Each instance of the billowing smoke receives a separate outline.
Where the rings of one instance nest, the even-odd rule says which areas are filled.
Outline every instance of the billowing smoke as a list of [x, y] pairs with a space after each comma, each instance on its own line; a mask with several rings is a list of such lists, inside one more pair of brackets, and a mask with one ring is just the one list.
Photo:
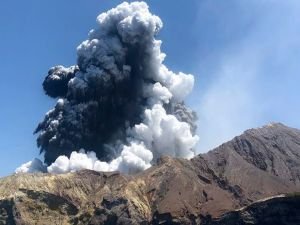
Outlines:
[[35, 159], [26, 163], [25, 163], [15, 170], [16, 173], [27, 173], [42, 172], [46, 172], [47, 170], [46, 166], [42, 163], [42, 161], [36, 158]]
[[161, 41], [155, 39], [163, 24], [160, 18], [150, 13], [147, 4], [143, 2], [137, 2], [129, 3], [125, 2], [114, 8], [97, 16], [97, 27], [89, 32], [88, 39], [82, 42], [77, 49], [77, 65], [66, 68], [62, 66], [56, 66], [50, 69], [43, 83], [43, 87], [47, 95], [53, 98], [58, 98], [56, 105], [46, 115], [35, 131], [38, 135], [37, 144], [44, 156], [48, 172], [57, 173], [80, 170], [85, 168], [100, 171], [111, 171], [118, 170], [129, 173], [134, 173], [147, 168], [161, 155], [189, 158], [194, 157], [194, 149], [199, 137], [195, 136], [196, 127], [195, 123], [196, 114], [184, 104], [184, 98], [193, 90], [194, 80], [192, 75], [181, 73], [176, 74], [168, 69], [163, 63], [165, 56], [160, 49]]

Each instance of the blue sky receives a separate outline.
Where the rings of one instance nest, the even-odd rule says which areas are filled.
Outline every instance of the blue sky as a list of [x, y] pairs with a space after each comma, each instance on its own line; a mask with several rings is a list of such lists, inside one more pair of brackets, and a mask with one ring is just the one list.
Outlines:
[[[199, 118], [199, 131], [200, 141], [197, 152], [204, 152], [239, 134], [246, 129], [259, 126], [274, 121], [279, 121], [291, 126], [300, 128], [300, 90], [299, 86], [300, 82], [300, 2], [296, 0], [275, 1], [265, 0], [242, 1], [238, 0], [215, 1], [209, 0], [153, 0], [148, 2], [152, 12], [160, 16], [165, 24], [159, 37], [163, 42], [163, 51], [167, 54], [166, 63], [170, 69], [194, 74], [196, 79], [195, 90], [188, 100], [188, 104], [197, 111]], [[81, 41], [86, 39], [88, 31], [95, 26], [95, 19], [98, 14], [123, 1], [88, 0], [42, 0], [19, 1], [0, 1], [0, 64], [1, 72], [0, 93], [0, 177], [12, 173], [17, 166], [36, 157], [38, 153], [33, 132], [36, 126], [46, 112], [53, 106], [54, 102], [43, 94], [41, 83], [49, 68], [58, 64], [69, 66], [76, 63], [76, 48]]]

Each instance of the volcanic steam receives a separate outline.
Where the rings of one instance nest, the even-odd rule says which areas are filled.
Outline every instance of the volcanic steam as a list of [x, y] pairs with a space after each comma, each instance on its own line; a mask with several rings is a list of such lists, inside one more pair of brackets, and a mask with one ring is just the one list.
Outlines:
[[[163, 63], [165, 56], [160, 49], [162, 41], [154, 39], [163, 25], [160, 18], [150, 13], [147, 4], [143, 2], [137, 2], [129, 3], [125, 2], [114, 8], [97, 16], [97, 27], [89, 32], [88, 39], [82, 42], [77, 48], [77, 65], [67, 68], [63, 66], [56, 66], [50, 69], [43, 83], [44, 90], [47, 95], [58, 100], [55, 107], [48, 112], [35, 131], [38, 135], [37, 142], [39, 148], [44, 157], [48, 172], [59, 173], [84, 169], [90, 169], [100, 171], [110, 171], [119, 170], [126, 173], [134, 173], [149, 168], [156, 159], [162, 155], [169, 155], [175, 157], [190, 158], [194, 156], [195, 148], [198, 138], [195, 134], [196, 128], [195, 122], [196, 114], [184, 104], [185, 97], [192, 91], [194, 83], [194, 77], [189, 74], [180, 73], [176, 74], [168, 69]], [[19, 167], [16, 172], [25, 172], [36, 171], [33, 167], [38, 166], [42, 171], [41, 164], [36, 159]]]

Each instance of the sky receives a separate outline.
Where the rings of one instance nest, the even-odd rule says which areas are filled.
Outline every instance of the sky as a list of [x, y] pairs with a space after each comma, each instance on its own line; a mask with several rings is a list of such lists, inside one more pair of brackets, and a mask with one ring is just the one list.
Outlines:
[[[293, 127], [300, 128], [300, 87], [300, 29], [300, 2], [296, 0], [254, 0], [250, 1], [232, 0], [223, 1], [201, 0], [152, 0], [147, 2], [151, 11], [161, 17], [164, 27], [157, 38], [163, 40], [162, 49], [167, 54], [166, 63], [169, 68], [177, 72], [181, 71], [193, 74], [196, 80], [194, 91], [186, 102], [198, 113], [198, 133], [200, 140], [197, 149], [198, 153], [205, 152], [232, 138], [247, 129], [274, 122], [281, 122]], [[46, 113], [56, 102], [44, 95], [41, 84], [50, 67], [60, 64], [67, 66], [76, 64], [76, 48], [87, 36], [88, 31], [94, 27], [97, 15], [117, 5], [123, 1], [105, 0], [46, 0], [8, 1], [0, 1], [0, 66], [1, 70], [0, 95], [0, 176], [11, 174], [15, 168], [37, 156], [39, 152], [33, 131]]]

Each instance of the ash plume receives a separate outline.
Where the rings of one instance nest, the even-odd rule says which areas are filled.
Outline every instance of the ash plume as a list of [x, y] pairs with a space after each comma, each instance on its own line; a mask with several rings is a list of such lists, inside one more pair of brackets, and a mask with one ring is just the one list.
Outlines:
[[48, 172], [60, 173], [87, 168], [102, 171], [109, 171], [118, 170], [129, 173], [133, 173], [148, 168], [161, 155], [189, 158], [193, 157], [195, 148], [198, 138], [195, 134], [196, 128], [196, 114], [184, 104], [184, 99], [193, 89], [194, 79], [192, 75], [180, 72], [177, 74], [169, 70], [163, 63], [165, 56], [160, 49], [162, 42], [155, 39], [163, 24], [160, 18], [150, 13], [147, 4], [143, 2], [137, 2], [129, 3], [125, 2], [114, 8], [97, 16], [97, 27], [89, 32], [88, 39], [82, 42], [77, 48], [77, 64], [68, 68], [61, 66], [56, 66], [50, 69], [43, 83], [44, 93], [53, 98], [58, 98], [55, 107], [48, 112], [35, 131], [38, 135], [37, 144], [44, 156], [44, 161], [48, 168]]

